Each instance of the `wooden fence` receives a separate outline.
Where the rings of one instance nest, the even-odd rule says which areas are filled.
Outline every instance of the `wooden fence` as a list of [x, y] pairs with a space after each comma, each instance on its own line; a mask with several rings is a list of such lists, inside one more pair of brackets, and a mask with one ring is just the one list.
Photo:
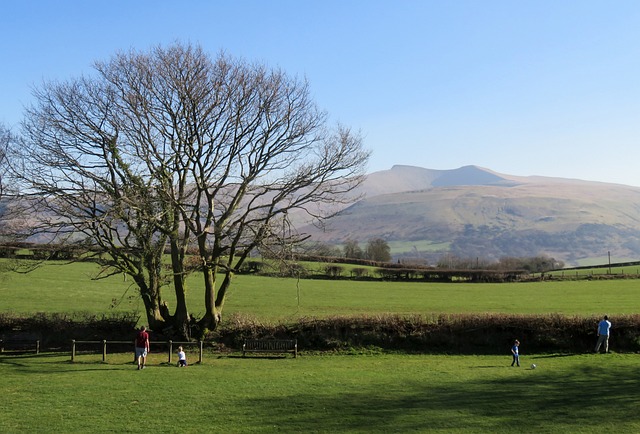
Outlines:
[[[102, 361], [106, 363], [107, 357], [107, 352], [108, 344], [116, 344], [120, 345], [125, 344], [130, 344], [133, 346], [132, 350], [135, 349], [134, 341], [109, 341], [105, 340], [99, 341], [88, 341], [72, 340], [71, 362], [74, 362], [76, 358], [76, 354], [77, 346], [82, 345], [102, 345]], [[199, 352], [198, 363], [202, 363], [203, 357], [203, 341], [193, 342], [181, 342], [169, 340], [170, 341], [150, 341], [150, 345], [168, 345], [168, 363], [172, 364], [173, 346], [175, 345], [190, 346], [198, 345]]]
[[10, 339], [0, 339], [0, 353], [4, 353], [5, 351], [28, 352], [34, 352], [39, 355], [40, 351], [40, 340]]

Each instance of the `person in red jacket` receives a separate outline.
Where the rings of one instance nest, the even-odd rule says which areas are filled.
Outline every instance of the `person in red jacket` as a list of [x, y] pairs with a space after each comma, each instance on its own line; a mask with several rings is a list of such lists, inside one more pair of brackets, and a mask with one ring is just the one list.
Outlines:
[[135, 341], [135, 353], [138, 367], [136, 368], [139, 370], [145, 368], [146, 362], [146, 358], [150, 348], [149, 345], [149, 335], [147, 331], [145, 326], [143, 324], [137, 334]]

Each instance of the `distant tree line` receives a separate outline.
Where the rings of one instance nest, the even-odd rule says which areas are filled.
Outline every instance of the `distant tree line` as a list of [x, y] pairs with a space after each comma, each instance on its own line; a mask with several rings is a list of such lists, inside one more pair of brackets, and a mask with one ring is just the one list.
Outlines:
[[[447, 253], [440, 256], [435, 265], [437, 269], [464, 270], [492, 270], [496, 271], [513, 270], [520, 270], [532, 273], [538, 273], [563, 268], [565, 262], [546, 255], [541, 255], [529, 257], [525, 256], [504, 256], [497, 260], [487, 256], [463, 256], [452, 253]], [[357, 240], [348, 239], [343, 243], [342, 248], [324, 243], [308, 244], [305, 249], [298, 251], [297, 257], [312, 261], [325, 262], [341, 262], [365, 265], [381, 266], [377, 263], [389, 263], [392, 259], [388, 242], [381, 238], [374, 238], [369, 240], [363, 249]], [[403, 257], [396, 261], [404, 266], [429, 266], [429, 261], [424, 258], [411, 258]]]
[[442, 257], [437, 264], [436, 268], [447, 269], [461, 269], [508, 270], [524, 270], [532, 273], [536, 273], [559, 269], [564, 267], [564, 262], [545, 255], [541, 255], [533, 257], [503, 257], [496, 261], [485, 259], [479, 257], [473, 258], [462, 258], [451, 254], [447, 254]]
[[342, 248], [324, 243], [317, 243], [307, 244], [306, 248], [299, 250], [298, 254], [309, 257], [313, 256], [329, 258], [343, 258], [349, 260], [361, 260], [377, 262], [389, 262], [392, 258], [390, 248], [387, 242], [381, 238], [373, 238], [367, 241], [366, 245], [363, 249], [357, 240], [347, 239], [343, 244]]

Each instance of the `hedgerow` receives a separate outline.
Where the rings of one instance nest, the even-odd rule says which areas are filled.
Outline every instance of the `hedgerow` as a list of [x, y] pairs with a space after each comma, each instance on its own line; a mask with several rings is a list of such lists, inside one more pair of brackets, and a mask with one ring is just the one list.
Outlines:
[[133, 313], [116, 313], [109, 315], [97, 315], [78, 313], [71, 314], [61, 313], [40, 313], [30, 316], [21, 316], [8, 312], [0, 313], [0, 339], [9, 340], [17, 339], [24, 340], [39, 340], [42, 349], [59, 348], [68, 348], [72, 339], [81, 340], [129, 340], [133, 339], [132, 331], [134, 331], [140, 315]]
[[[304, 318], [289, 324], [275, 324], [262, 323], [248, 317], [234, 316], [216, 333], [216, 338], [227, 347], [239, 348], [245, 338], [296, 338], [300, 349], [324, 351], [331, 350], [344, 350], [356, 347], [377, 347], [386, 350], [429, 353], [484, 354], [508, 353], [514, 339], [520, 339], [523, 354], [535, 352], [586, 352], [592, 349], [596, 340], [596, 326], [600, 318], [556, 315], [518, 315], [496, 314], [470, 315], [466, 314], [442, 314], [430, 316], [414, 315], [409, 316], [393, 315], [362, 316], [356, 317]], [[613, 350], [621, 352], [640, 352], [640, 315], [629, 315], [614, 318], [610, 345]]]
[[[244, 339], [295, 338], [301, 351], [343, 351], [358, 348], [378, 348], [382, 350], [424, 353], [473, 354], [508, 354], [513, 340], [520, 340], [522, 354], [559, 352], [577, 353], [591, 351], [596, 342], [596, 326], [600, 318], [594, 317], [566, 316], [557, 314], [541, 315], [487, 314], [478, 315], [462, 314], [341, 316], [323, 318], [307, 317], [285, 323], [268, 323], [249, 316], [232, 315], [223, 322], [221, 327], [203, 338], [219, 348], [239, 351]], [[39, 339], [43, 349], [69, 347], [71, 340], [132, 340], [139, 317], [127, 313], [109, 316], [53, 314], [39, 314], [29, 317], [21, 317], [4, 312], [0, 317], [0, 338]], [[613, 324], [609, 347], [616, 352], [640, 352], [640, 314], [611, 317]], [[162, 331], [152, 331], [153, 340], [168, 340], [172, 336], [164, 336]]]

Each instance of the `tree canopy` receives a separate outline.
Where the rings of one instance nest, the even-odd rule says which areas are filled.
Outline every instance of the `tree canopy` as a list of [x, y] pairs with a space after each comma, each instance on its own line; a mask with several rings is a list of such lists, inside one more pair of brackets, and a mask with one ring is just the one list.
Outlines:
[[[313, 103], [307, 82], [260, 63], [249, 63], [222, 53], [212, 58], [199, 46], [176, 44], [143, 52], [120, 52], [107, 61], [95, 62], [95, 74], [66, 81], [45, 83], [35, 91], [36, 103], [26, 111], [22, 138], [20, 176], [23, 190], [37, 199], [37, 215], [42, 217], [34, 232], [62, 242], [82, 244], [97, 254], [106, 271], [130, 274], [139, 288], [151, 328], [174, 326], [177, 332], [187, 336], [194, 323], [185, 302], [186, 276], [192, 272], [201, 272], [205, 283], [204, 316], [196, 320], [200, 330], [215, 328], [220, 320], [226, 295], [234, 272], [257, 249], [301, 242], [306, 236], [292, 229], [291, 214], [319, 223], [331, 215], [329, 204], [352, 201], [351, 192], [362, 182], [369, 154], [363, 147], [360, 135], [341, 125], [329, 126], [328, 115]], [[173, 286], [178, 304], [172, 313], [162, 298], [162, 287]], [[170, 252], [170, 270], [163, 266], [164, 252]]]
[[390, 248], [388, 244], [384, 239], [380, 238], [373, 238], [368, 241], [366, 248], [366, 258], [375, 261], [383, 262], [387, 262], [391, 260]]

